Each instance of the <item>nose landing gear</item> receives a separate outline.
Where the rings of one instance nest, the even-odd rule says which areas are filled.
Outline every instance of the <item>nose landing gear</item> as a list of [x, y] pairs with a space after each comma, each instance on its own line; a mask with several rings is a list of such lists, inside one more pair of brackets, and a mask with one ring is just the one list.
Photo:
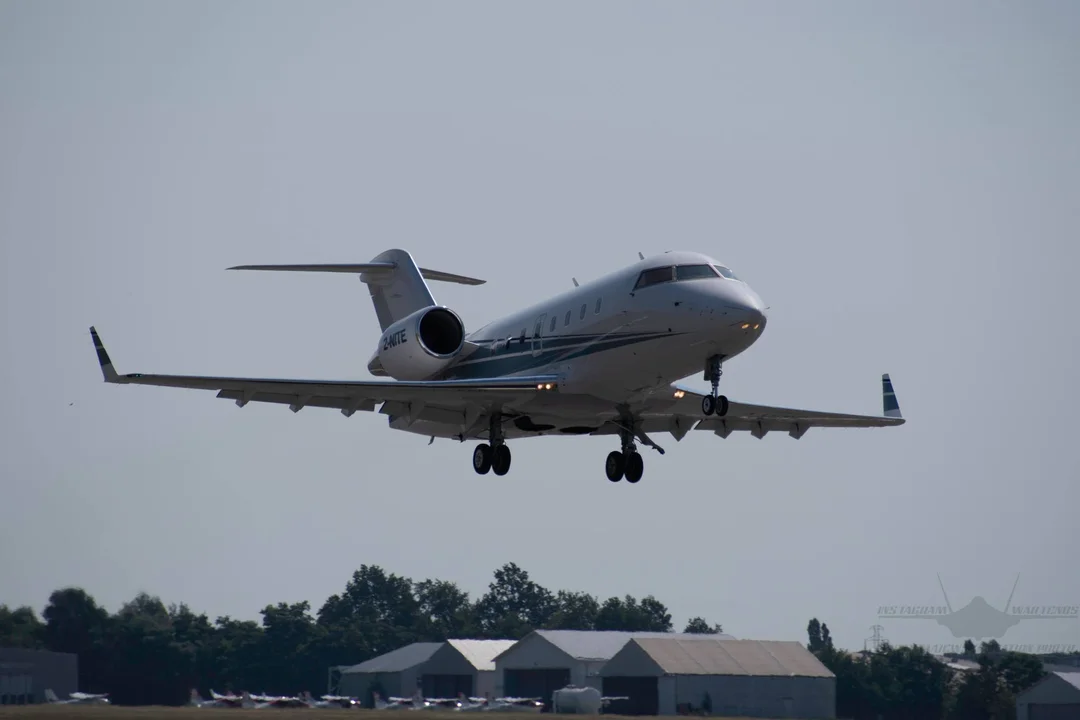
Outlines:
[[707, 416], [715, 415], [722, 417], [728, 413], [729, 402], [726, 396], [718, 395], [718, 386], [722, 371], [722, 356], [714, 355], [708, 359], [705, 374], [705, 379], [711, 382], [712, 387], [710, 395], [703, 397], [701, 408], [703, 414]]

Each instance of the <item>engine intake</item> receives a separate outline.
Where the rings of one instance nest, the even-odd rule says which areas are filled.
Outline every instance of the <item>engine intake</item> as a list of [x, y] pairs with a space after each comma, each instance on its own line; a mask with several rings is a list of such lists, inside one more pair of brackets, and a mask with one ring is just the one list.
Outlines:
[[422, 380], [429, 379], [451, 364], [464, 348], [465, 332], [464, 324], [453, 310], [439, 306], [431, 306], [417, 311], [393, 324], [384, 331], [375, 354], [369, 363], [369, 368], [374, 374], [387, 375], [399, 380]]

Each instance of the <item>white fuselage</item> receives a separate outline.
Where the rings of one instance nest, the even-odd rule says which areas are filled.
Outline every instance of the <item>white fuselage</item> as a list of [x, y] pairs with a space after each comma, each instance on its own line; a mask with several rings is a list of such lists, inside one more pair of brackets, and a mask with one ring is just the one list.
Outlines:
[[635, 285], [644, 270], [677, 266], [722, 265], [717, 261], [699, 253], [673, 252], [655, 256], [491, 323], [469, 334], [468, 339], [482, 348], [448, 368], [440, 377], [449, 378], [508, 376], [551, 372], [562, 376], [561, 391], [569, 393], [586, 392], [592, 396], [623, 402], [660, 387], [666, 391], [669, 383], [704, 370], [707, 357], [719, 355], [728, 360], [746, 350], [762, 334], [766, 322], [763, 302], [745, 282], [721, 276], [663, 282], [636, 289]]

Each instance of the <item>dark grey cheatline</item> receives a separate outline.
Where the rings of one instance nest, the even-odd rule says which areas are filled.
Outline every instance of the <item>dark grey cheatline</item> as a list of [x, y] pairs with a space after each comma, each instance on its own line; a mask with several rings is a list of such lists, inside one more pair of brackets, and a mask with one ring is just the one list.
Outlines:
[[[409, 252], [392, 248], [363, 264], [245, 265], [229, 269], [356, 274], [367, 286], [382, 332], [366, 368], [380, 381], [241, 378], [117, 373], [94, 327], [91, 332], [105, 382], [216, 390], [241, 407], [252, 401], [287, 404], [294, 413], [306, 407], [338, 408], [347, 418], [359, 409], [388, 415], [390, 427], [435, 438], [481, 440], [473, 454], [473, 468], [479, 473], [507, 474], [512, 459], [506, 440], [547, 435], [618, 435], [622, 449], [609, 453], [604, 467], [609, 481], [639, 482], [644, 471], [636, 442], [665, 453], [650, 435], [665, 431], [680, 441], [690, 429], [708, 430], [725, 439], [733, 431], [746, 431], [759, 439], [778, 429], [798, 440], [811, 427], [883, 427], [904, 424], [890, 377], [882, 375], [882, 417], [799, 410], [733, 402], [718, 392], [723, 363], [747, 351], [761, 336], [767, 323], [766, 307], [759, 296], [728, 267], [703, 253], [674, 251], [655, 255], [543, 301], [468, 333], [458, 313], [436, 302], [425, 280], [477, 285], [483, 280], [417, 266]], [[676, 383], [694, 372], [703, 372], [712, 392], [701, 393]]]

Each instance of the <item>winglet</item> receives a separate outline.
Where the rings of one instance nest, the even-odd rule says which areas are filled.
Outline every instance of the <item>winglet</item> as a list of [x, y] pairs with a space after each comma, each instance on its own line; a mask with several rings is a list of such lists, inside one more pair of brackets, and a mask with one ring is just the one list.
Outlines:
[[102, 374], [105, 382], [114, 383], [121, 382], [117, 373], [114, 368], [111, 360], [95, 328], [91, 326], [90, 331], [98, 358]]
[[883, 393], [883, 402], [884, 416], [889, 417], [902, 418], [900, 408], [888, 373], [882, 375]]

